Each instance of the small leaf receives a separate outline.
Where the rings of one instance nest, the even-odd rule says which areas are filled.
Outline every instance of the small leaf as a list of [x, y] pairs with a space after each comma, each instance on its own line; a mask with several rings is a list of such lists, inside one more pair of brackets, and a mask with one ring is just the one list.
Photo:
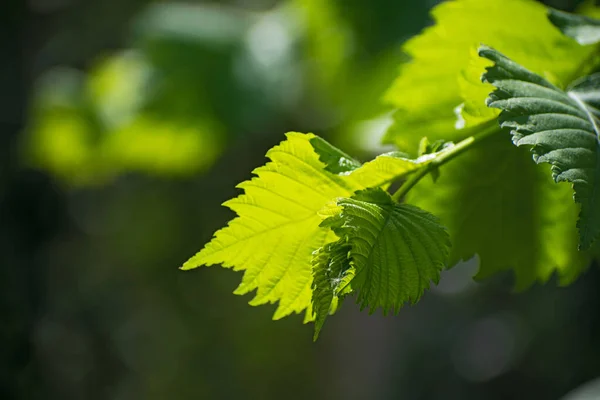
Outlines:
[[341, 208], [340, 214], [323, 221], [322, 226], [329, 227], [340, 237], [339, 244], [347, 243], [351, 247], [348, 255], [355, 274], [352, 280], [352, 290], [358, 293], [357, 301], [361, 304], [361, 308], [369, 307], [371, 313], [380, 306], [385, 314], [390, 311], [397, 312], [404, 303], [418, 301], [431, 282], [438, 283], [441, 270], [445, 268], [450, 244], [448, 234], [434, 216], [425, 211], [411, 205], [395, 203], [387, 192], [380, 189], [368, 189], [356, 193], [352, 198], [340, 198], [337, 203]]
[[392, 152], [379, 155], [373, 160], [362, 164], [319, 137], [315, 136], [309, 140], [315, 151], [319, 156], [319, 160], [323, 162], [327, 171], [350, 178], [361, 183], [366, 187], [380, 186], [389, 184], [392, 180], [401, 179], [402, 175], [407, 175], [422, 166], [429, 159], [413, 160], [406, 158], [404, 153], [396, 152]]
[[427, 137], [423, 137], [419, 144], [418, 156], [420, 157], [426, 155], [435, 153], [453, 145], [453, 143], [441, 139], [430, 142]]
[[357, 169], [350, 172], [348, 176], [352, 179], [367, 187], [381, 186], [386, 187], [393, 181], [408, 175], [418, 169], [422, 167], [435, 157], [435, 155], [431, 155], [415, 160], [411, 160], [403, 157], [404, 153], [394, 152], [378, 155], [374, 160], [367, 162]]
[[316, 136], [310, 139], [311, 144], [319, 156], [320, 161], [324, 163], [327, 171], [337, 174], [349, 172], [361, 166], [361, 163], [357, 161], [339, 149], [318, 136]]
[[315, 325], [314, 340], [317, 339], [327, 316], [335, 312], [342, 297], [352, 291], [350, 283], [354, 276], [355, 270], [350, 264], [348, 256], [350, 245], [342, 241], [338, 241], [330, 243], [319, 249], [313, 255], [313, 281], [312, 308], [315, 313]]
[[[426, 159], [428, 155], [438, 152], [451, 147], [454, 145], [452, 142], [448, 142], [444, 140], [437, 140], [431, 143], [427, 137], [423, 137], [419, 144], [418, 155], [420, 159]], [[439, 179], [440, 173], [439, 168], [433, 168], [429, 173], [435, 183]]]
[[600, 21], [586, 16], [577, 15], [564, 12], [553, 9], [549, 9], [549, 20], [566, 35], [574, 39], [581, 45], [590, 45], [600, 42]]
[[483, 46], [479, 51], [481, 56], [493, 61], [496, 65], [488, 67], [483, 79], [498, 88], [488, 98], [488, 107], [501, 109], [500, 126], [510, 128], [514, 144], [518, 146], [529, 145], [537, 163], [550, 163], [552, 167], [552, 174], [556, 182], [566, 181], [573, 183], [576, 201], [581, 204], [581, 212], [578, 224], [581, 249], [588, 249], [600, 233], [600, 74], [589, 76], [577, 82], [566, 92], [556, 87], [541, 77], [524, 68], [493, 49]]

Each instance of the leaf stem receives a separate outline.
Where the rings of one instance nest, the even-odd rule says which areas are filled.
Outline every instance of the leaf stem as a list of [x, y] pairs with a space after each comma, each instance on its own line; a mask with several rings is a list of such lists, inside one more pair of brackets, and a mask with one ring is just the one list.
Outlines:
[[464, 152], [477, 143], [490, 136], [501, 131], [496, 118], [494, 120], [484, 125], [484, 127], [475, 134], [466, 138], [455, 145], [443, 151], [420, 169], [413, 173], [391, 197], [398, 202], [425, 176]]

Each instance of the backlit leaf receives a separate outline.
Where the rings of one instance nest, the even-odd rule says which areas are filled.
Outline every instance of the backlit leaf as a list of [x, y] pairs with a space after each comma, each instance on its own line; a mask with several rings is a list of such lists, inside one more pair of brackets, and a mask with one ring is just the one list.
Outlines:
[[[497, 114], [485, 108], [485, 99], [490, 90], [478, 82], [484, 66], [476, 56], [476, 50], [481, 43], [486, 43], [511, 56], [516, 61], [533, 71], [560, 83], [571, 82], [580, 70], [580, 64], [592, 54], [593, 49], [583, 47], [564, 35], [549, 22], [546, 8], [541, 4], [532, 0], [456, 0], [444, 2], [432, 10], [432, 14], [436, 24], [404, 44], [404, 50], [412, 59], [401, 67], [400, 74], [385, 96], [386, 102], [397, 109], [395, 123], [384, 139], [389, 143], [395, 143], [403, 150], [415, 150], [421, 137], [426, 135], [432, 140], [440, 139], [457, 141], [465, 136], [465, 132], [455, 128], [476, 125], [494, 118]], [[462, 113], [462, 119], [456, 119]]]
[[221, 264], [225, 267], [245, 271], [242, 282], [234, 293], [243, 294], [256, 290], [256, 294], [250, 304], [255, 305], [280, 302], [273, 318], [278, 319], [294, 312], [298, 313], [306, 310], [306, 320], [312, 319], [311, 300], [312, 271], [311, 262], [313, 252], [335, 239], [333, 233], [319, 226], [328, 205], [337, 198], [351, 197], [355, 191], [369, 187], [385, 185], [393, 179], [401, 178], [420, 167], [422, 163], [385, 154], [357, 168], [355, 161], [350, 161], [353, 170], [336, 174], [326, 170], [334, 165], [336, 169], [341, 165], [337, 160], [347, 155], [311, 134], [287, 133], [287, 140], [270, 150], [266, 155], [271, 161], [253, 171], [256, 177], [237, 186], [246, 193], [223, 204], [238, 214], [227, 226], [216, 233], [214, 239], [182, 266], [183, 270], [203, 265]]

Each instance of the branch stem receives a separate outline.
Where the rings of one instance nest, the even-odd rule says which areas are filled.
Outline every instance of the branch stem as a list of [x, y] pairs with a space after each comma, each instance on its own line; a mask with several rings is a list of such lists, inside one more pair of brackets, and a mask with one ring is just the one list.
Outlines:
[[413, 173], [391, 197], [398, 202], [424, 177], [436, 169], [450, 161], [470, 148], [474, 145], [500, 131], [497, 120], [495, 118], [476, 134], [468, 137], [448, 149], [443, 151], [436, 157], [426, 164], [421, 168]]

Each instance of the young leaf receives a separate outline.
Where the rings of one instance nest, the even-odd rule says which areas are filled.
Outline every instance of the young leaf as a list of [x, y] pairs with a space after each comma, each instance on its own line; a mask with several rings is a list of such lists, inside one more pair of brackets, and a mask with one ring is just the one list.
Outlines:
[[[386, 94], [385, 99], [387, 103], [398, 109], [395, 117], [396, 121], [384, 139], [387, 143], [396, 143], [403, 151], [416, 149], [419, 139], [426, 135], [432, 140], [442, 139], [456, 141], [464, 138], [465, 132], [457, 128], [456, 112], [460, 113], [465, 99], [472, 99], [466, 119], [467, 126], [485, 122], [496, 117], [485, 106], [484, 101], [489, 92], [484, 85], [462, 85], [462, 80], [477, 82], [484, 66], [470, 65], [473, 55], [480, 43], [487, 43], [504, 52], [513, 55], [515, 60], [533, 71], [561, 82], [569, 82], [584, 60], [588, 60], [594, 49], [581, 46], [557, 30], [548, 20], [546, 6], [531, 0], [455, 0], [444, 2], [432, 10], [435, 24], [407, 42], [403, 47], [412, 60], [401, 67], [401, 73]], [[478, 117], [470, 121], [471, 115]]]
[[[396, 152], [385, 153], [378, 156], [373, 160], [361, 165], [360, 163], [319, 137], [314, 136], [310, 141], [318, 155], [320, 160], [325, 164], [325, 169], [330, 172], [345, 176], [361, 184], [365, 187], [382, 186], [387, 184], [424, 166], [434, 155], [413, 160], [406, 158], [404, 153]], [[434, 151], [443, 150], [442, 145]]]
[[438, 152], [448, 147], [452, 146], [452, 143], [440, 139], [431, 143], [427, 137], [423, 137], [420, 141], [419, 145], [418, 154], [419, 157]]
[[323, 221], [322, 226], [331, 228], [340, 239], [338, 245], [347, 244], [351, 247], [348, 254], [351, 266], [355, 269], [351, 282], [352, 290], [358, 293], [357, 301], [361, 304], [361, 308], [369, 307], [371, 313], [380, 306], [385, 314], [390, 311], [397, 312], [404, 303], [418, 301], [431, 282], [438, 283], [441, 270], [446, 266], [450, 244], [448, 234], [434, 216], [425, 211], [411, 205], [395, 203], [387, 192], [379, 188], [360, 191], [350, 198], [337, 199], [339, 213]]
[[488, 102], [489, 107], [501, 109], [500, 126], [510, 128], [514, 144], [518, 146], [530, 145], [536, 163], [550, 163], [552, 167], [552, 174], [556, 182], [571, 182], [575, 191], [575, 200], [581, 204], [581, 212], [578, 224], [580, 235], [580, 246], [587, 250], [600, 233], [600, 73], [579, 80], [565, 92], [491, 48], [485, 46], [480, 48], [480, 55], [494, 62], [495, 66], [489, 67], [482, 78], [497, 88], [489, 97]]
[[318, 136], [316, 136], [309, 139], [311, 144], [319, 156], [319, 158], [325, 165], [325, 169], [330, 172], [337, 174], [340, 174], [352, 171], [360, 167], [361, 163], [359, 162]]
[[589, 17], [571, 14], [553, 9], [550, 9], [549, 14], [550, 21], [566, 35], [574, 39], [582, 45], [588, 45], [600, 42], [600, 21]]
[[357, 181], [365, 187], [381, 186], [386, 187], [393, 181], [399, 179], [424, 166], [435, 156], [435, 154], [420, 158], [416, 160], [410, 160], [403, 157], [404, 153], [392, 152], [379, 155], [374, 160], [367, 162], [357, 169], [352, 171], [348, 177]]
[[[419, 143], [418, 155], [420, 158], [425, 157], [430, 154], [438, 152], [446, 148], [452, 147], [454, 144], [451, 142], [447, 142], [443, 140], [437, 140], [431, 143], [427, 137], [423, 137]], [[431, 169], [430, 174], [433, 180], [435, 181], [439, 178], [440, 174], [439, 170], [440, 169], [436, 168], [432, 170]]]
[[317, 339], [327, 316], [334, 313], [342, 296], [348, 294], [352, 291], [350, 283], [354, 276], [355, 270], [350, 264], [349, 256], [348, 255], [350, 248], [348, 244], [342, 241], [338, 241], [330, 243], [319, 249], [313, 255], [313, 281], [312, 308], [315, 313], [315, 327], [314, 340]]

